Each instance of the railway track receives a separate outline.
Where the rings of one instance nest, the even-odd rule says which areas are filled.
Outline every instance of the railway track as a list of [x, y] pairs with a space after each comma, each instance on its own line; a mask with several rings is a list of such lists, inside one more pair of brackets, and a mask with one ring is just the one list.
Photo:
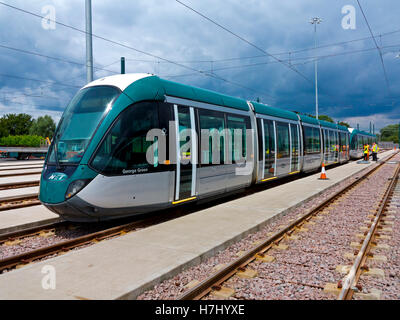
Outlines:
[[0, 184], [0, 191], [3, 190], [15, 189], [24, 188], [30, 187], [39, 186], [40, 182], [38, 179], [37, 181], [23, 182], [15, 182]]
[[[42, 170], [38, 170], [38, 171], [31, 172], [27, 172], [23, 173], [22, 172], [12, 173], [4, 174], [0, 172], [0, 178], [6, 178], [22, 176], [35, 175], [41, 174], [42, 172]], [[9, 170], [4, 170], [7, 171]]]
[[[369, 179], [375, 175], [384, 165], [390, 163], [395, 154], [387, 160], [370, 170], [363, 176], [354, 182], [346, 186], [303, 215], [287, 225], [247, 251], [241, 254], [239, 258], [220, 268], [210, 276], [201, 282], [194, 285], [178, 297], [179, 300], [191, 300], [206, 299], [210, 297], [218, 297], [227, 298], [235, 294], [235, 290], [230, 287], [224, 285], [234, 278], [235, 276], [246, 279], [250, 279], [257, 276], [257, 272], [249, 266], [257, 261], [260, 263], [271, 263], [276, 258], [267, 254], [271, 250], [285, 250], [289, 246], [282, 243], [286, 240], [291, 241], [301, 241], [300, 233], [309, 232], [307, 228], [311, 225], [317, 224], [321, 216], [328, 213], [327, 208], [337, 206], [347, 196], [354, 191], [359, 185], [370, 183]], [[372, 236], [379, 220], [380, 214], [376, 214], [371, 225], [371, 230], [366, 234], [366, 238], [362, 241], [364, 250], [357, 252], [357, 265], [351, 268], [351, 274], [347, 278], [342, 287], [342, 281], [334, 285], [336, 291], [347, 290], [345, 296], [351, 295], [355, 287], [348, 284], [354, 284], [355, 282], [351, 275], [360, 273], [361, 267], [370, 247]], [[397, 167], [390, 184], [380, 202], [380, 207], [375, 211], [378, 213], [384, 209], [386, 201], [394, 182], [399, 172], [399, 162], [391, 162], [396, 163]], [[302, 284], [287, 280], [287, 283], [297, 285]], [[321, 285], [314, 285], [317, 289], [322, 289]], [[281, 278], [274, 280], [279, 282], [283, 276], [280, 275]], [[299, 266], [303, 266], [301, 262], [297, 262]], [[252, 286], [246, 283], [246, 287]], [[309, 286], [314, 287], [311, 283]]]
[[[388, 206], [393, 199], [395, 190], [397, 186], [396, 200], [398, 201], [400, 197], [399, 193], [400, 187], [398, 184], [399, 180], [400, 165], [398, 163], [396, 171], [380, 203], [378, 210], [371, 219], [370, 223], [368, 225], [368, 230], [364, 232], [365, 238], [362, 243], [359, 251], [353, 264], [344, 280], [338, 284], [338, 288], [342, 288], [338, 298], [340, 300], [352, 300], [354, 292], [362, 288], [358, 283], [363, 272], [368, 272], [370, 269], [367, 264], [367, 260], [368, 256], [372, 257], [375, 255], [372, 251], [373, 247], [377, 245], [378, 240], [382, 237], [382, 232], [388, 225], [387, 216]], [[390, 237], [386, 235], [383, 235], [383, 238]], [[387, 229], [388, 231], [392, 228]]]
[[[64, 253], [79, 247], [97, 243], [101, 241], [115, 237], [124, 235], [129, 232], [131, 232], [173, 219], [191, 213], [188, 211], [184, 211], [175, 209], [170, 212], [163, 212], [148, 216], [140, 220], [124, 219], [125, 223], [118, 221], [105, 222], [102, 224], [90, 225], [62, 221], [43, 226], [25, 229], [2, 235], [0, 235], [0, 249], [5, 246], [17, 246], [23, 243], [27, 239], [34, 237], [48, 238], [56, 235], [61, 230], [66, 229], [75, 230], [81, 228], [83, 229], [88, 228], [84, 235], [75, 237], [73, 239], [60, 241], [54, 244], [41, 247], [35, 250], [30, 250], [21, 254], [13, 255], [4, 259], [0, 259], [0, 274], [5, 270], [17, 268], [38, 260], [51, 256]], [[93, 233], [92, 229], [98, 230]], [[132, 222], [125, 222], [130, 220]]]
[[25, 195], [15, 196], [0, 198], [0, 212], [15, 209], [33, 206], [38, 205], [40, 205], [40, 202], [38, 198], [38, 194], [36, 193], [32, 193], [34, 194], [29, 194]]
[[0, 175], [2, 171], [14, 171], [21, 170], [38, 169], [42, 169], [43, 165], [38, 165], [36, 166], [25, 167], [11, 166], [9, 167], [5, 166], [6, 167], [0, 167]]
[[[52, 255], [65, 253], [75, 248], [90, 244], [96, 243], [100, 241], [125, 234], [134, 230], [142, 225], [142, 221], [130, 223], [110, 228], [65, 241], [41, 248], [0, 260], [0, 272], [1, 272], [26, 265], [35, 261]], [[47, 228], [42, 227], [36, 230], [24, 231], [19, 234], [12, 237], [9, 235], [1, 240], [6, 245], [12, 245], [20, 243], [26, 238], [32, 236], [38, 236], [47, 237], [54, 234], [56, 227], [54, 225]], [[68, 224], [64, 222], [60, 222], [58, 226], [68, 227]]]
[[[52, 245], [29, 251], [24, 253], [11, 256], [4, 259], [0, 260], [0, 273], [5, 270], [9, 270], [51, 256], [64, 253], [73, 249], [90, 244], [96, 243], [100, 241], [118, 236], [159, 223], [179, 217], [201, 209], [202, 207], [187, 211], [183, 213], [179, 210], [171, 210], [176, 212], [172, 216], [164, 212], [156, 214], [152, 217], [111, 227], [106, 227], [102, 230], [89, 233], [73, 239], [59, 242]], [[56, 234], [58, 229], [76, 228], [77, 224], [73, 224], [66, 222], [59, 222], [52, 225], [44, 226], [18, 231], [11, 234], [0, 236], [0, 245], [17, 245], [21, 243], [26, 239], [32, 237], [50, 237]], [[211, 204], [206, 205], [210, 206]]]

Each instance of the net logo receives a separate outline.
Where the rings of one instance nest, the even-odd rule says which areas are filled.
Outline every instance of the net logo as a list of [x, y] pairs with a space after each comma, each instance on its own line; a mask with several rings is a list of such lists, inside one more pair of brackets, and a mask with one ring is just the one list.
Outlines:
[[48, 179], [48, 180], [55, 181], [62, 181], [67, 179], [69, 177], [66, 174], [62, 173], [53, 173]]

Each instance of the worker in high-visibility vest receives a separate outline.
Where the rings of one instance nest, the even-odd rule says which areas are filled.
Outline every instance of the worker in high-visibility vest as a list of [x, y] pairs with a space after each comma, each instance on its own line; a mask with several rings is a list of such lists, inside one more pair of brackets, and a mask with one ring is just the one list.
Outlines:
[[364, 146], [364, 160], [367, 161], [368, 161], [369, 155], [369, 146], [370, 145], [366, 144]]
[[372, 147], [372, 151], [373, 161], [377, 161], [377, 154], [379, 150], [379, 147], [376, 142], [374, 142]]

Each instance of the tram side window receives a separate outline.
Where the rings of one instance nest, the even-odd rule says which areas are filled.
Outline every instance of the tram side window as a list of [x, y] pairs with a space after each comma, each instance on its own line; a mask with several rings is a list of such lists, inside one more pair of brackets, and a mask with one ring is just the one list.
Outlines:
[[[199, 120], [201, 132], [201, 165], [215, 165], [224, 164], [225, 156], [225, 145], [224, 140], [225, 118], [223, 113], [214, 111], [206, 110], [199, 110]], [[219, 160], [218, 157], [218, 151], [219, 153]], [[213, 154], [214, 156], [214, 162], [213, 159]]]
[[319, 153], [321, 149], [320, 142], [320, 132], [318, 128], [304, 126], [305, 146], [305, 153], [308, 154]]
[[340, 152], [342, 152], [346, 150], [346, 138], [344, 133], [343, 132], [339, 132]]
[[246, 129], [250, 129], [250, 121], [248, 117], [244, 117], [233, 115], [227, 115], [227, 126], [230, 132], [230, 144], [231, 156], [232, 164], [239, 161], [243, 161], [246, 157], [247, 148], [246, 133]]
[[357, 135], [355, 135], [351, 141], [352, 145], [351, 148], [352, 150], [356, 150], [359, 149], [359, 139]]
[[154, 166], [147, 161], [146, 157], [147, 149], [154, 143], [151, 141], [146, 141], [146, 136], [149, 130], [159, 127], [158, 110], [158, 104], [154, 102], [143, 102], [130, 107], [120, 114], [117, 120], [101, 144], [91, 164], [97, 170], [107, 175], [131, 174], [138, 173], [145, 173], [151, 170]]
[[357, 136], [358, 142], [358, 149], [361, 150], [363, 149], [364, 144], [363, 137], [361, 136]]
[[275, 172], [275, 140], [274, 125], [272, 121], [270, 120], [261, 120], [264, 121], [264, 132], [265, 154], [265, 169], [264, 178], [271, 176], [274, 176]]
[[262, 149], [263, 145], [262, 128], [262, 122], [263, 120], [259, 118], [257, 118], [257, 122], [258, 140], [258, 145], [259, 149], [258, 156], [258, 160], [261, 161], [263, 160], [263, 153]]
[[327, 154], [328, 155], [330, 151], [330, 145], [329, 130], [325, 129], [323, 130], [324, 134], [324, 138], [325, 150], [325, 154]]
[[292, 152], [292, 157], [291, 170], [298, 170], [299, 162], [299, 155], [300, 151], [299, 144], [299, 138], [298, 125], [291, 124], [290, 126], [291, 132], [291, 138], [292, 146], [291, 144]]
[[289, 126], [287, 123], [277, 122], [277, 140], [278, 152], [277, 159], [282, 158], [289, 157], [290, 155], [290, 145], [289, 130]]
[[298, 129], [298, 125], [291, 125], [291, 132], [292, 150], [292, 156], [294, 157], [298, 157], [299, 153], [299, 138]]

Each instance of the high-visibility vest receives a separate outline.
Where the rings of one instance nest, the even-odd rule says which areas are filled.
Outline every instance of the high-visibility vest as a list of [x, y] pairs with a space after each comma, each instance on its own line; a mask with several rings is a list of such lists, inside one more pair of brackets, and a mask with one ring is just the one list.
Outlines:
[[373, 144], [372, 151], [372, 152], [377, 153], [379, 150], [379, 148], [377, 144], [375, 144], [374, 146]]
[[364, 148], [364, 153], [369, 153], [369, 145], [365, 145]]

